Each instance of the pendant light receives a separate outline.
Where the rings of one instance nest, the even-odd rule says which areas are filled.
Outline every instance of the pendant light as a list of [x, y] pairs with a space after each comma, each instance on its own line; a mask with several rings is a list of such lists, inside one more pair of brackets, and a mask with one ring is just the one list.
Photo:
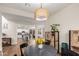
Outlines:
[[35, 19], [38, 21], [44, 21], [48, 19], [48, 10], [44, 8], [42, 8], [42, 4], [41, 3], [41, 8], [36, 9], [35, 14]]

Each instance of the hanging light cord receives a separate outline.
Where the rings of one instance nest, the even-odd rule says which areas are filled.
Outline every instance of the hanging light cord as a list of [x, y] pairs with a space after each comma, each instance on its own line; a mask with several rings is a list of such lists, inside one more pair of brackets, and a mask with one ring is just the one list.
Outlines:
[[41, 4], [41, 9], [42, 7], [42, 2]]

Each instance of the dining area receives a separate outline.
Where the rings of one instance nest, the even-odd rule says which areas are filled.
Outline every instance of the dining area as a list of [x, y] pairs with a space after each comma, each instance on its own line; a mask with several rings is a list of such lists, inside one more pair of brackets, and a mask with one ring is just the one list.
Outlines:
[[38, 32], [35, 36], [34, 31], [30, 31], [30, 33], [29, 31], [30, 35], [26, 35], [25, 36], [26, 32], [22, 31], [23, 32], [19, 34], [17, 38], [17, 43], [13, 45], [7, 46], [6, 45], [3, 49], [3, 55], [6, 56], [58, 56], [59, 54], [59, 32], [58, 31], [54, 32], [45, 32], [45, 36], [42, 30], [41, 32], [40, 28], [37, 32]]
[[[22, 52], [22, 56], [56, 56], [57, 54], [56, 49], [49, 45], [46, 45], [45, 42], [40, 39], [36, 40], [38, 41], [33, 40], [29, 40], [29, 42], [27, 46], [26, 44], [24, 48], [24, 52], [23, 54]], [[23, 52], [23, 50], [21, 51]]]
[[29, 40], [27, 41], [29, 42], [25, 42], [20, 40], [19, 39], [16, 45], [9, 46], [4, 48], [3, 51], [3, 56], [57, 56], [57, 54], [58, 54], [56, 49], [54, 47], [50, 46], [51, 45], [47, 43], [51, 43], [49, 41], [45, 41], [41, 39], [33, 40], [35, 39], [31, 39]]

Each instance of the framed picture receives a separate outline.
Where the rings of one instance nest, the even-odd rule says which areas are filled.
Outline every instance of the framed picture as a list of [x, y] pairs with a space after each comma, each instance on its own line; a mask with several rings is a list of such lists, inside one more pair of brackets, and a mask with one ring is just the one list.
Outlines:
[[78, 53], [79, 53], [79, 30], [70, 30], [69, 33], [69, 49]]
[[8, 29], [8, 24], [6, 22], [3, 26], [4, 29]]

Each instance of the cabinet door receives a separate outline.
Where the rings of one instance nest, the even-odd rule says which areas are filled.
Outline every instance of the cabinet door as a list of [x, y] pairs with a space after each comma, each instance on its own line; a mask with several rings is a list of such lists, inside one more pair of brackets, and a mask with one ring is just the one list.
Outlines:
[[55, 47], [57, 50], [58, 52], [59, 48], [58, 50], [59, 46], [59, 36], [58, 38], [59, 34], [58, 32], [55, 32]]
[[54, 36], [51, 37], [51, 41], [50, 45], [53, 47], [55, 47], [54, 44]]

